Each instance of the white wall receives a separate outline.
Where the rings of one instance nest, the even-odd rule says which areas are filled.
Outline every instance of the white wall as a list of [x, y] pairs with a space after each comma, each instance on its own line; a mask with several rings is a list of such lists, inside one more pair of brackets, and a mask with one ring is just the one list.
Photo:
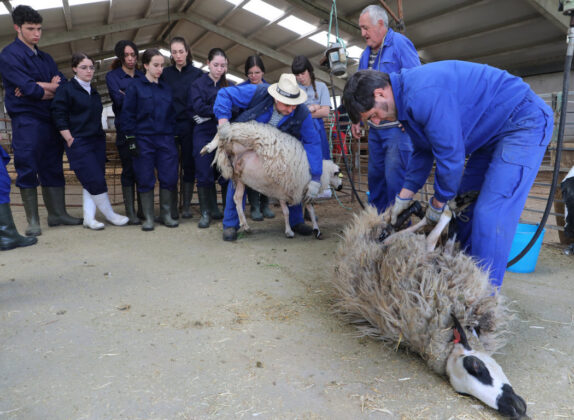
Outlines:
[[[526, 77], [523, 80], [528, 83], [531, 87], [537, 94], [551, 93], [562, 92], [563, 76], [563, 72], [558, 73], [554, 73], [534, 76]], [[572, 91], [574, 90], [574, 72], [572, 72], [570, 77], [569, 90]]]

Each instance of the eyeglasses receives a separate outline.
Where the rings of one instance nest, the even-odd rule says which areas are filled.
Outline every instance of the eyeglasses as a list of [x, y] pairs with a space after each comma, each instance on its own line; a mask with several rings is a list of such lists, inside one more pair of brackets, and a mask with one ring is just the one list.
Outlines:
[[94, 71], [95, 69], [95, 67], [93, 66], [81, 65], [83, 66], [79, 66], [77, 67], [81, 70], [85, 70]]

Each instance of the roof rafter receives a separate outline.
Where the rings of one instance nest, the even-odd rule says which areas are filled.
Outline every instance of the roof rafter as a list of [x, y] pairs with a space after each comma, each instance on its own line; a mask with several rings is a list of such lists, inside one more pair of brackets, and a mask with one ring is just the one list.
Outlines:
[[557, 4], [558, 2], [554, 0], [527, 0], [527, 2], [542, 14], [546, 18], [552, 23], [559, 28], [562, 32], [567, 33], [569, 26], [570, 19], [566, 16], [559, 12], [558, 13]]

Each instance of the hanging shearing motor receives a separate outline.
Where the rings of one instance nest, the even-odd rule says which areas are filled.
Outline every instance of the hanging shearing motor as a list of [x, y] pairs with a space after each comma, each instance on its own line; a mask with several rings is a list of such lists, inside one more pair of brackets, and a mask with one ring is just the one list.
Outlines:
[[[325, 52], [325, 56], [322, 62], [330, 70], [331, 74], [337, 77], [341, 77], [346, 74], [347, 62], [346, 50], [345, 48], [344, 41], [339, 37], [337, 13], [336, 0], [333, 0], [330, 16], [329, 27], [329, 31], [327, 35], [327, 44], [328, 46]], [[335, 23], [335, 42], [330, 41], [332, 22], [333, 24], [333, 18]]]

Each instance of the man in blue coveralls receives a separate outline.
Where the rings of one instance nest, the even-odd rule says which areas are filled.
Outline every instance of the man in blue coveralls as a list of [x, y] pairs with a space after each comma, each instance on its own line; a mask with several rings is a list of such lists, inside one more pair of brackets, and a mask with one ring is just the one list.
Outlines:
[[400, 121], [410, 135], [414, 149], [404, 182], [392, 210], [391, 224], [395, 222], [398, 214], [408, 206], [414, 195], [424, 184], [436, 159], [434, 191], [425, 216], [432, 224], [437, 222], [447, 201], [464, 192], [479, 191], [477, 201], [467, 210], [469, 218], [458, 220], [458, 236], [465, 251], [474, 257], [482, 268], [489, 271], [492, 285], [499, 288], [502, 283], [513, 237], [528, 194], [536, 176], [553, 130], [552, 110], [519, 78], [499, 69], [479, 64], [457, 61], [444, 61], [389, 74], [366, 70], [355, 73], [346, 84], [343, 96], [352, 121], [369, 120], [377, 124], [383, 121]]
[[[305, 103], [307, 95], [298, 85], [295, 76], [291, 74], [282, 74], [278, 83], [270, 85], [266, 84], [248, 84], [224, 88], [219, 91], [214, 106], [214, 113], [220, 126], [229, 122], [232, 117], [232, 111], [242, 110], [237, 117], [233, 118], [233, 122], [244, 122], [253, 120], [270, 124], [300, 140], [303, 144], [309, 163], [312, 179], [308, 187], [308, 195], [313, 198], [317, 197], [320, 187], [320, 179], [322, 172], [322, 158], [321, 141], [310, 113], [306, 106], [299, 106]], [[233, 197], [235, 189], [231, 182], [228, 188], [223, 221], [223, 241], [233, 241], [237, 239], [237, 231], [239, 227], [239, 220]], [[306, 236], [311, 235], [313, 229], [304, 223], [302, 207], [300, 203], [289, 207], [289, 222], [294, 232]]]
[[[403, 182], [411, 152], [412, 146], [407, 133], [401, 130], [397, 121], [391, 122], [386, 121], [377, 125], [370, 122], [368, 144], [369, 149], [368, 174], [369, 202], [381, 212], [391, 205]], [[365, 8], [361, 13], [359, 20], [362, 36], [365, 40], [367, 45], [361, 56], [359, 64], [359, 70], [370, 69], [388, 73], [397, 72], [404, 68], [409, 68], [420, 66], [420, 62], [416, 49], [409, 39], [388, 27], [388, 17], [383, 8], [377, 5], [372, 5]], [[360, 138], [360, 124], [352, 124], [352, 133], [355, 138]]]
[[42, 34], [42, 17], [37, 11], [28, 6], [17, 6], [11, 14], [17, 34], [16, 40], [4, 48], [0, 56], [0, 70], [2, 74], [5, 93], [5, 105], [12, 122], [12, 143], [14, 151], [14, 163], [17, 173], [16, 184], [20, 189], [28, 222], [26, 236], [37, 236], [41, 234], [38, 212], [37, 186], [41, 184], [44, 201], [48, 212], [48, 226], [81, 224], [83, 219], [72, 217], [67, 214], [65, 206], [63, 163], [64, 142], [51, 120], [50, 105], [55, 92], [59, 85], [66, 82], [64, 75], [59, 72], [56, 64], [50, 55], [39, 50], [37, 46]]

